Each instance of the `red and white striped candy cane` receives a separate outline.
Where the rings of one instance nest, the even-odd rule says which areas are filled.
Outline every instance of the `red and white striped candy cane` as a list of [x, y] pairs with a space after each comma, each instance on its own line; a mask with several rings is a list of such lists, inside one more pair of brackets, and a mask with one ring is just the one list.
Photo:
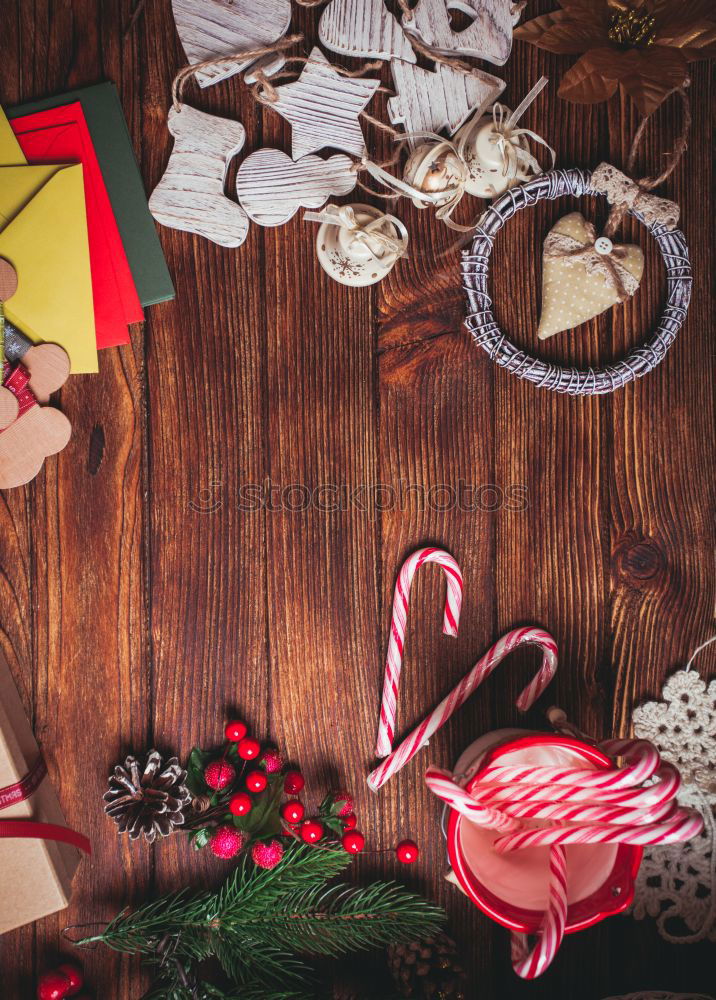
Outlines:
[[539, 646], [543, 652], [543, 660], [539, 671], [518, 697], [516, 705], [522, 712], [528, 709], [553, 678], [557, 665], [557, 647], [553, 638], [545, 631], [536, 627], [525, 627], [509, 632], [494, 644], [462, 680], [434, 710], [369, 776], [367, 780], [370, 788], [375, 792], [395, 773], [399, 770], [427, 743], [429, 739], [471, 695], [509, 653], [521, 646], [531, 644]]
[[510, 832], [522, 827], [517, 819], [513, 819], [501, 812], [481, 805], [458, 784], [454, 780], [451, 772], [436, 767], [430, 766], [426, 772], [425, 779], [428, 788], [439, 798], [455, 810], [466, 816], [472, 823], [488, 829], [492, 829], [502, 832]]
[[652, 744], [642, 740], [610, 740], [601, 745], [603, 750], [613, 756], [623, 756], [629, 763], [628, 767], [601, 771], [555, 766], [541, 766], [537, 767], [502, 765], [487, 768], [481, 775], [481, 784], [496, 783], [506, 785], [525, 783], [539, 785], [555, 784], [578, 785], [582, 788], [597, 789], [623, 789], [640, 784], [655, 774], [661, 763], [658, 752]]
[[690, 840], [703, 830], [703, 817], [695, 810], [676, 808], [670, 818], [664, 822], [648, 825], [623, 826], [598, 823], [565, 827], [552, 827], [520, 831], [498, 838], [493, 845], [499, 854], [531, 847], [560, 844], [620, 843], [645, 846], [656, 844], [683, 842]]
[[391, 752], [395, 728], [398, 689], [401, 670], [411, 584], [416, 571], [425, 563], [433, 562], [441, 566], [446, 576], [447, 589], [443, 623], [443, 633], [457, 637], [462, 600], [463, 579], [458, 564], [450, 554], [440, 549], [427, 547], [416, 550], [408, 557], [401, 568], [395, 587], [390, 635], [386, 662], [384, 684], [376, 749], [376, 756], [384, 757]]
[[531, 785], [524, 784], [508, 785], [491, 784], [474, 787], [470, 794], [480, 803], [500, 807], [500, 803], [508, 801], [512, 803], [542, 802], [557, 803], [592, 801], [597, 794], [601, 803], [617, 804], [624, 807], [641, 808], [657, 805], [672, 800], [678, 792], [681, 782], [680, 774], [672, 764], [663, 761], [653, 777], [659, 780], [645, 788], [613, 789], [601, 789], [597, 792], [591, 788], [584, 788], [579, 786]]
[[659, 821], [668, 817], [674, 812], [673, 802], [666, 802], [644, 808], [625, 808], [612, 804], [607, 805], [598, 801], [579, 803], [518, 803], [506, 802], [502, 803], [498, 815], [520, 819], [550, 820], [554, 822], [583, 823], [601, 823], [631, 825], [642, 825]]
[[548, 906], [543, 923], [537, 933], [537, 941], [533, 949], [529, 949], [529, 940], [527, 934], [513, 932], [511, 939], [511, 958], [515, 973], [523, 979], [535, 979], [546, 970], [553, 960], [564, 936], [568, 909], [567, 900], [566, 857], [563, 847], [555, 846], [550, 852], [550, 877]]

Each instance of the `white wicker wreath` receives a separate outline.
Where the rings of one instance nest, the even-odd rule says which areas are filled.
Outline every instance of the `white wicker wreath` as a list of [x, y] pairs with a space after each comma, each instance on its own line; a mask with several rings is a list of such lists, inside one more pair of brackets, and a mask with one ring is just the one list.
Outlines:
[[499, 328], [492, 313], [492, 301], [487, 289], [489, 260], [496, 234], [516, 212], [539, 201], [572, 195], [578, 197], [599, 193], [591, 188], [591, 172], [572, 168], [555, 170], [541, 175], [518, 187], [509, 190], [485, 211], [478, 223], [471, 248], [462, 253], [463, 284], [468, 298], [466, 325], [476, 343], [500, 366], [540, 387], [576, 396], [606, 394], [647, 373], [659, 364], [672, 344], [685, 318], [690, 298], [692, 274], [684, 233], [657, 223], [648, 225], [638, 211], [630, 210], [631, 214], [648, 228], [658, 245], [666, 266], [668, 291], [668, 300], [656, 332], [644, 343], [615, 364], [599, 369], [568, 368], [536, 358], [516, 346]]

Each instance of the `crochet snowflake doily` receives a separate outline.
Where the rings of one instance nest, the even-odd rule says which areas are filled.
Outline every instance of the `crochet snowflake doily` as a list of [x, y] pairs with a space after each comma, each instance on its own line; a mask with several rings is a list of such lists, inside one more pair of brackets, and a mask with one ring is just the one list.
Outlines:
[[700, 836], [687, 843], [646, 848], [637, 879], [632, 914], [636, 919], [655, 918], [659, 932], [664, 939], [673, 943], [691, 943], [705, 939], [716, 940], [716, 897], [713, 890], [716, 877], [716, 824], [714, 818], [716, 803], [716, 679], [707, 685], [697, 671], [687, 668], [670, 676], [663, 688], [663, 702], [648, 702], [633, 711], [634, 734], [655, 743], [662, 757], [678, 767], [683, 782], [678, 797], [680, 803], [698, 809], [704, 817], [704, 830]]

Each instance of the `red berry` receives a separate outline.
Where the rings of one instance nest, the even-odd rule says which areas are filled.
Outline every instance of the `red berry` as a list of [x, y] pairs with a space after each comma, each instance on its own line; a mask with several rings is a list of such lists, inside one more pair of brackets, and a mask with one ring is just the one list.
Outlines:
[[347, 831], [353, 830], [357, 824], [357, 819], [354, 813], [350, 813], [342, 817], [343, 821], [344, 829]]
[[246, 835], [232, 826], [226, 825], [218, 828], [212, 836], [209, 842], [210, 849], [215, 856], [223, 860], [228, 860], [234, 857], [242, 848], [246, 841]]
[[280, 772], [284, 765], [284, 761], [280, 752], [273, 748], [266, 749], [261, 757], [260, 762], [266, 773], [271, 774]]
[[303, 776], [299, 771], [291, 770], [286, 773], [284, 783], [284, 791], [290, 795], [296, 795], [301, 792], [305, 785], [305, 780]]
[[324, 828], [322, 824], [315, 820], [307, 820], [302, 825], [300, 829], [300, 834], [303, 841], [309, 844], [317, 843], [324, 835]]
[[53, 970], [43, 974], [38, 983], [37, 994], [38, 1000], [62, 1000], [69, 995], [69, 991], [71, 988], [70, 980], [64, 974], [58, 970]]
[[302, 803], [297, 800], [290, 800], [282, 805], [280, 809], [280, 815], [285, 821], [291, 825], [298, 824], [303, 818], [305, 813], [305, 809]]
[[365, 845], [365, 840], [363, 835], [357, 831], [352, 831], [344, 834], [341, 840], [342, 845], [345, 851], [352, 854], [356, 854], [361, 852]]
[[251, 792], [258, 793], [262, 792], [267, 787], [268, 781], [265, 774], [262, 771], [254, 770], [248, 773], [245, 780], [246, 786]]
[[333, 793], [333, 800], [336, 805], [343, 803], [338, 812], [338, 816], [343, 817], [348, 815], [354, 812], [354, 804], [350, 795], [345, 790], [341, 790]]
[[243, 738], [238, 742], [237, 749], [239, 757], [245, 760], [253, 760], [260, 754], [260, 744], [254, 739], [246, 737], [248, 738]]
[[204, 769], [204, 779], [207, 785], [212, 789], [217, 791], [222, 790], [232, 783], [236, 776], [236, 771], [232, 764], [221, 760], [214, 760]]
[[274, 839], [269, 842], [260, 842], [254, 845], [251, 852], [252, 859], [258, 867], [268, 870], [275, 868], [282, 858], [284, 853], [284, 847], [278, 840]]
[[64, 975], [69, 982], [70, 986], [67, 992], [66, 996], [75, 996], [80, 990], [84, 984], [84, 978], [83, 973], [80, 967], [72, 963], [63, 963], [58, 967], [57, 971]]
[[253, 806], [253, 802], [248, 794], [241, 792], [236, 794], [229, 800], [228, 807], [233, 816], [243, 816], [249, 813]]
[[407, 864], [411, 864], [418, 860], [419, 850], [417, 844], [410, 840], [404, 840], [397, 845], [395, 851], [397, 859], [401, 862]]
[[237, 742], [244, 738], [249, 730], [246, 724], [239, 720], [235, 720], [228, 722], [225, 728], [225, 738], [231, 742]]

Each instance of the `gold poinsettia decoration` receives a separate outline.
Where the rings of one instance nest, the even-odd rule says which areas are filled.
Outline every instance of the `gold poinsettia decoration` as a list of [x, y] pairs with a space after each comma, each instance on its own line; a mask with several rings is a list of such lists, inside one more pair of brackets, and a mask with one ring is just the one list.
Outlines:
[[716, 56], [716, 0], [558, 0], [562, 9], [536, 18], [515, 30], [514, 36], [556, 54], [579, 54], [580, 58], [563, 77], [558, 92], [561, 97], [576, 103], [595, 103], [608, 100], [620, 86], [633, 100], [644, 115], [652, 113], [673, 90], [684, 85], [688, 77], [688, 62]]

